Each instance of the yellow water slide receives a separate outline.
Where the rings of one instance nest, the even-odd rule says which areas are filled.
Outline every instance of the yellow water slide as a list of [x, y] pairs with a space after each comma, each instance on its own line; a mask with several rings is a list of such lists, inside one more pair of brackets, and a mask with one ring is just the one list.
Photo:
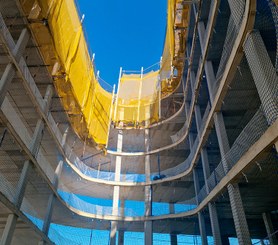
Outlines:
[[179, 85], [181, 79], [184, 62], [185, 39], [187, 34], [187, 29], [189, 18], [189, 6], [180, 0], [168, 0], [167, 30], [162, 58], [159, 69], [155, 71], [142, 72], [138, 74], [122, 74], [119, 80], [118, 95], [113, 95], [102, 88], [98, 81], [93, 64], [89, 55], [87, 44], [83, 32], [81, 20], [73, 0], [38, 0], [32, 1], [20, 0], [23, 10], [28, 17], [30, 29], [36, 40], [43, 58], [53, 78], [56, 90], [72, 125], [77, 134], [85, 141], [95, 143], [101, 147], [106, 145], [108, 136], [109, 127], [111, 122], [116, 126], [120, 124], [136, 127], [140, 125], [147, 126], [159, 120], [159, 101], [173, 92]]

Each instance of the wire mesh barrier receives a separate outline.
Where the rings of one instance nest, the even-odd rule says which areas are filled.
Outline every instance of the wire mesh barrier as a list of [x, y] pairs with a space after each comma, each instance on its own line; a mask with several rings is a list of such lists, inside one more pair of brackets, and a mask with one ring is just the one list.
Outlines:
[[112, 118], [113, 126], [124, 128], [129, 127], [133, 128], [140, 127], [147, 127], [148, 125], [158, 121], [160, 112], [159, 113], [159, 109], [160, 89], [158, 84], [159, 82], [159, 75], [158, 71], [151, 71], [145, 74], [142, 69], [142, 73], [136, 74], [135, 73], [127, 74], [123, 73], [120, 78], [115, 106], [115, 110], [111, 109], [115, 112], [112, 112]]
[[[124, 202], [124, 207], [120, 207], [116, 208], [113, 207], [113, 199], [105, 199], [97, 197], [82, 196], [73, 193], [67, 188], [65, 184], [59, 183], [58, 189], [58, 193], [61, 198], [69, 208], [73, 208], [77, 213], [83, 216], [88, 217], [105, 219], [109, 219], [109, 216], [122, 217], [123, 213], [125, 218], [132, 218], [132, 217], [144, 219], [145, 215], [145, 202], [140, 200], [130, 200], [126, 199]], [[157, 202], [152, 202], [152, 216], [156, 216], [167, 215], [171, 213], [169, 207], [169, 203]], [[179, 213], [188, 211], [196, 208], [196, 203], [195, 198], [191, 198], [191, 199], [180, 202], [174, 204], [175, 209], [175, 213]], [[78, 183], [82, 183], [81, 181]]]
[[229, 58], [235, 43], [236, 38], [237, 38], [240, 27], [240, 24], [242, 20], [244, 11], [245, 3], [245, 1], [241, 0], [236, 2], [232, 0], [229, 2], [231, 13], [228, 24], [226, 36], [220, 61], [216, 75], [216, 82], [213, 86], [212, 92], [214, 98], [218, 88], [227, 64], [227, 62]]
[[[52, 132], [55, 136], [61, 147], [63, 146], [66, 159], [67, 163], [78, 173], [84, 178], [92, 180], [110, 181], [114, 181], [115, 177], [115, 173], [112, 171], [101, 171], [100, 169], [96, 169], [88, 167], [75, 153], [72, 148], [66, 143], [65, 139], [66, 135], [62, 136], [60, 131], [51, 114], [48, 114], [48, 122], [50, 126]], [[12, 125], [17, 134], [20, 136], [26, 146], [29, 147], [32, 141], [29, 133], [27, 129], [22, 121], [19, 117], [15, 109], [5, 100], [3, 106], [3, 111]], [[155, 180], [156, 176], [164, 176], [164, 178], [173, 177], [181, 173], [183, 173], [192, 167], [192, 161], [197, 153], [196, 151], [199, 143], [199, 138], [197, 138], [192, 149], [190, 154], [186, 160], [176, 166], [169, 169], [163, 170], [157, 172], [154, 168], [154, 172], [150, 175], [152, 179]], [[37, 160], [40, 166], [45, 172], [52, 182], [54, 172], [48, 163], [41, 149], [40, 149], [37, 156]], [[131, 174], [126, 173], [121, 175], [120, 179], [124, 182], [135, 183], [141, 183], [146, 181], [145, 174]], [[206, 117], [208, 116], [209, 108], [208, 106], [205, 115], [204, 113], [203, 122], [202, 126], [206, 121]], [[181, 134], [180, 138], [185, 136]], [[176, 141], [178, 138], [176, 135]], [[144, 156], [141, 157], [143, 160]], [[184, 131], [184, 128], [181, 130]]]
[[277, 4], [272, 0], [268, 0], [268, 4], [272, 13], [272, 17], [275, 25], [276, 39], [276, 57], [275, 66], [277, 72], [278, 70], [278, 13]]
[[[274, 123], [278, 117], [278, 77], [275, 69], [272, 64], [264, 44], [262, 37], [259, 32], [252, 32], [248, 37], [244, 45], [244, 49], [247, 60], [256, 85], [258, 89], [258, 91], [267, 120], [270, 125]], [[263, 62], [263, 66], [261, 65]]]
[[[221, 161], [215, 169], [211, 174], [207, 181], [208, 185], [210, 191], [221, 181], [224, 176], [226, 176], [227, 170], [229, 171], [252, 145], [260, 138], [267, 129], [268, 125], [262, 109], [261, 107], [242, 131], [235, 141], [229, 152], [226, 153], [225, 158], [221, 160]], [[203, 186], [198, 194], [198, 199], [201, 203], [207, 195], [206, 186]], [[224, 160], [228, 166], [228, 170], [224, 169], [223, 162]]]

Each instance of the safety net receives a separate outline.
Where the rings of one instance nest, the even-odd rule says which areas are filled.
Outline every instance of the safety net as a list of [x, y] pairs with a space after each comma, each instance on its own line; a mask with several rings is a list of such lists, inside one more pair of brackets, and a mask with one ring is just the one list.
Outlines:
[[38, 45], [43, 58], [53, 78], [56, 90], [60, 98], [74, 130], [83, 139], [101, 146], [105, 146], [108, 138], [110, 123], [115, 125], [136, 127], [149, 125], [160, 120], [160, 100], [175, 91], [180, 83], [184, 59], [185, 41], [189, 17], [189, 5], [184, 4], [181, 0], [168, 0], [168, 9], [167, 28], [163, 53], [159, 69], [137, 74], [122, 74], [119, 80], [119, 87], [117, 96], [107, 91], [101, 86], [92, 61], [90, 57], [80, 18], [74, 0], [43, 0], [27, 1], [21, 0], [22, 7], [30, 22], [30, 27]]

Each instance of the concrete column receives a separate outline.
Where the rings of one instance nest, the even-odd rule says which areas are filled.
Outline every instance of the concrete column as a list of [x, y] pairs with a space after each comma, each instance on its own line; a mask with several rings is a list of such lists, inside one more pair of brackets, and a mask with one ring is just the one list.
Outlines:
[[16, 193], [14, 201], [15, 206], [19, 208], [21, 206], [24, 195], [28, 180], [28, 176], [31, 168], [31, 164], [30, 160], [28, 160], [24, 162], [24, 164], [20, 177], [19, 181], [17, 186]]
[[254, 31], [248, 35], [248, 37], [244, 44], [244, 51], [258, 92], [262, 105], [267, 120], [270, 125], [274, 123], [278, 117], [278, 100], [277, 91], [278, 77], [275, 69], [273, 66], [262, 38], [258, 31]]
[[176, 234], [170, 234], [170, 244], [173, 245], [178, 245], [177, 236]]
[[[112, 215], [118, 216], [119, 214], [118, 212], [119, 208], [120, 188], [120, 186], [114, 186], [113, 199], [113, 206]], [[117, 226], [117, 222], [116, 221], [112, 221], [111, 223], [110, 238], [110, 245], [116, 245]], [[115, 181], [120, 181], [121, 169], [122, 157], [120, 156], [116, 156], [115, 167]], [[123, 131], [121, 130], [120, 129], [118, 135], [117, 148], [117, 152], [122, 152], [123, 140]]]
[[[237, 184], [229, 184], [227, 188], [228, 190], [234, 222], [237, 235], [240, 244], [246, 245], [251, 244], [251, 240], [245, 215], [239, 189]], [[230, 166], [226, 160], [225, 155], [230, 149], [228, 138], [226, 131], [222, 113], [217, 111], [214, 115], [214, 119], [215, 127], [219, 145], [223, 166], [225, 173], [228, 173]], [[206, 62], [205, 67], [206, 76], [208, 87], [210, 99], [212, 103], [214, 100], [213, 88], [213, 84], [216, 80], [215, 76], [211, 62]]]
[[261, 245], [265, 245], [264, 240], [262, 239], [260, 239], [260, 243]]
[[278, 240], [277, 239], [276, 234], [274, 234], [275, 230], [274, 231], [273, 225], [271, 220], [271, 216], [270, 213], [264, 213], [262, 214], [265, 226], [267, 233], [268, 238], [270, 243], [270, 245], [276, 245], [278, 244]]
[[[227, 187], [230, 200], [233, 217], [236, 231], [238, 240], [240, 245], [246, 245], [251, 244], [251, 240], [247, 223], [240, 193], [239, 188], [237, 184], [229, 184]], [[225, 154], [230, 150], [228, 139], [222, 113], [217, 111], [214, 116], [215, 127], [219, 145], [223, 167], [226, 174], [227, 174], [230, 168], [228, 163], [225, 158]]]
[[14, 214], [9, 214], [4, 230], [2, 236], [1, 240], [0, 245], [7, 245], [11, 244], [11, 243], [13, 236], [14, 231], [16, 226], [17, 219], [18, 217]]
[[[52, 214], [56, 198], [56, 197], [53, 192], [49, 197], [48, 202], [47, 208], [44, 220], [42, 231], [47, 235], [48, 235], [49, 229], [51, 222]], [[55, 170], [54, 177], [52, 183], [53, 187], [57, 190], [59, 178], [61, 174], [63, 166], [63, 161], [61, 160], [58, 164]]]
[[[212, 232], [214, 239], [214, 244], [217, 245], [222, 245], [220, 230], [217, 212], [216, 207], [214, 204], [210, 203], [208, 204], [210, 219], [211, 226], [212, 228]], [[207, 152], [206, 148], [202, 148], [204, 149], [201, 149], [201, 159], [204, 178], [206, 189], [207, 195], [210, 192], [207, 180], [209, 178], [210, 174], [210, 170]], [[202, 119], [199, 105], [196, 105], [194, 109], [197, 129], [198, 135], [200, 135], [200, 131]], [[195, 79], [195, 74], [192, 70], [190, 78], [192, 93], [194, 93], [194, 86], [196, 78]], [[204, 25], [201, 21], [201, 23], [198, 27], [199, 32], [204, 32]]]
[[[120, 222], [122, 223], [122, 228], [118, 230], [118, 245], [123, 245], [124, 243], [124, 232], [123, 228], [124, 226], [124, 222]], [[120, 204], [121, 209], [120, 210], [120, 216], [123, 217], [124, 217], [125, 214], [124, 213], [125, 200], [123, 199], [121, 199]]]
[[119, 230], [118, 233], [118, 245], [123, 245], [124, 243], [124, 231], [123, 230]]
[[[214, 244], [217, 245], [221, 245], [222, 243], [220, 229], [216, 207], [216, 205], [212, 203], [209, 203], [208, 205], [211, 225], [213, 237], [214, 237]], [[210, 174], [210, 169], [209, 165], [208, 156], [206, 148], [201, 149], [201, 159], [203, 172], [206, 189], [207, 195], [210, 192], [207, 179], [209, 178]], [[195, 106], [195, 117], [197, 121], [198, 119], [197, 127], [199, 133], [201, 119], [201, 115], [199, 106]]]
[[[202, 245], [206, 245], [208, 244], [206, 232], [205, 221], [203, 214], [204, 213], [199, 212], [198, 215], [198, 221], [200, 233], [201, 238], [202, 242]], [[199, 190], [200, 192], [199, 179], [196, 167], [193, 171], [194, 186], [196, 198], [196, 203], [199, 204], [198, 196]], [[189, 135], [189, 141], [190, 147], [192, 150], [193, 142], [193, 136], [190, 132]]]
[[45, 217], [42, 231], [47, 235], [48, 235], [49, 229], [51, 223], [51, 219], [53, 210], [54, 204], [56, 198], [54, 194], [52, 194], [54, 193], [50, 194], [48, 201], [48, 203]]
[[[177, 242], [177, 233], [176, 235], [175, 231], [171, 231], [170, 235], [170, 239], [171, 245], [175, 245], [179, 244]], [[170, 203], [169, 206], [169, 208], [170, 214], [174, 214], [175, 212], [175, 207], [174, 203]]]
[[[145, 216], [151, 216], [152, 214], [152, 186], [150, 185], [146, 186], [145, 187]], [[144, 242], [145, 240], [145, 245], [152, 245], [153, 243], [153, 232], [152, 221], [145, 221], [144, 224], [144, 233], [145, 237]], [[150, 155], [146, 155], [145, 158], [145, 170], [146, 182], [151, 181], [150, 162]], [[145, 148], [147, 152], [150, 151], [150, 135], [149, 129], [145, 129]]]
[[9, 87], [13, 78], [15, 74], [15, 69], [14, 67], [10, 62], [6, 67], [4, 72], [1, 78], [0, 83], [0, 106], [2, 105], [2, 101], [3, 102]]
[[[208, 244], [206, 232], [206, 229], [204, 216], [202, 212], [199, 212], [198, 215], [198, 219], [200, 234], [202, 242], [202, 245], [206, 245]], [[200, 189], [199, 184], [199, 180], [198, 176], [197, 171], [195, 168], [193, 171], [194, 184], [196, 196], [196, 201], [199, 205], [198, 196], [197, 196], [198, 194]]]
[[16, 60], [19, 61], [20, 57], [22, 56], [25, 49], [29, 40], [30, 36], [30, 35], [27, 29], [25, 29], [27, 28], [23, 29], [17, 42], [12, 52]]
[[222, 245], [229, 245], [230, 243], [229, 244], [229, 240], [228, 236], [224, 236], [220, 237], [222, 238]]

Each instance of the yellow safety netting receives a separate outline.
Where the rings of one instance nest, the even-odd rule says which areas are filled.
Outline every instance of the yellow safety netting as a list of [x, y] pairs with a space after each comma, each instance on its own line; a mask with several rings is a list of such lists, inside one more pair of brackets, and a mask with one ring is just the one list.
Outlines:
[[159, 81], [159, 71], [152, 71], [145, 74], [123, 74], [120, 79], [119, 84], [118, 92], [117, 94], [118, 98], [114, 105], [114, 109], [112, 119], [114, 123], [121, 127], [135, 127], [146, 126], [150, 124], [159, 120], [159, 88], [157, 85]]
[[111, 108], [112, 100], [112, 94], [104, 90], [97, 81], [93, 65], [90, 59], [80, 19], [73, 0], [38, 0], [32, 1], [20, 0], [22, 7], [30, 22], [30, 27], [37, 42], [45, 63], [52, 74], [57, 92], [60, 97], [74, 129], [83, 140], [91, 139], [99, 145], [103, 145], [107, 143], [108, 130], [111, 118], [116, 125], [123, 124], [129, 124], [146, 126], [159, 120], [159, 103], [160, 99], [169, 95], [178, 87], [182, 72], [184, 51], [185, 45], [184, 41], [187, 34], [189, 7], [180, 0], [168, 0], [168, 8], [167, 29], [161, 66], [159, 70], [138, 75], [134, 74], [125, 74], [121, 77], [118, 96]]

